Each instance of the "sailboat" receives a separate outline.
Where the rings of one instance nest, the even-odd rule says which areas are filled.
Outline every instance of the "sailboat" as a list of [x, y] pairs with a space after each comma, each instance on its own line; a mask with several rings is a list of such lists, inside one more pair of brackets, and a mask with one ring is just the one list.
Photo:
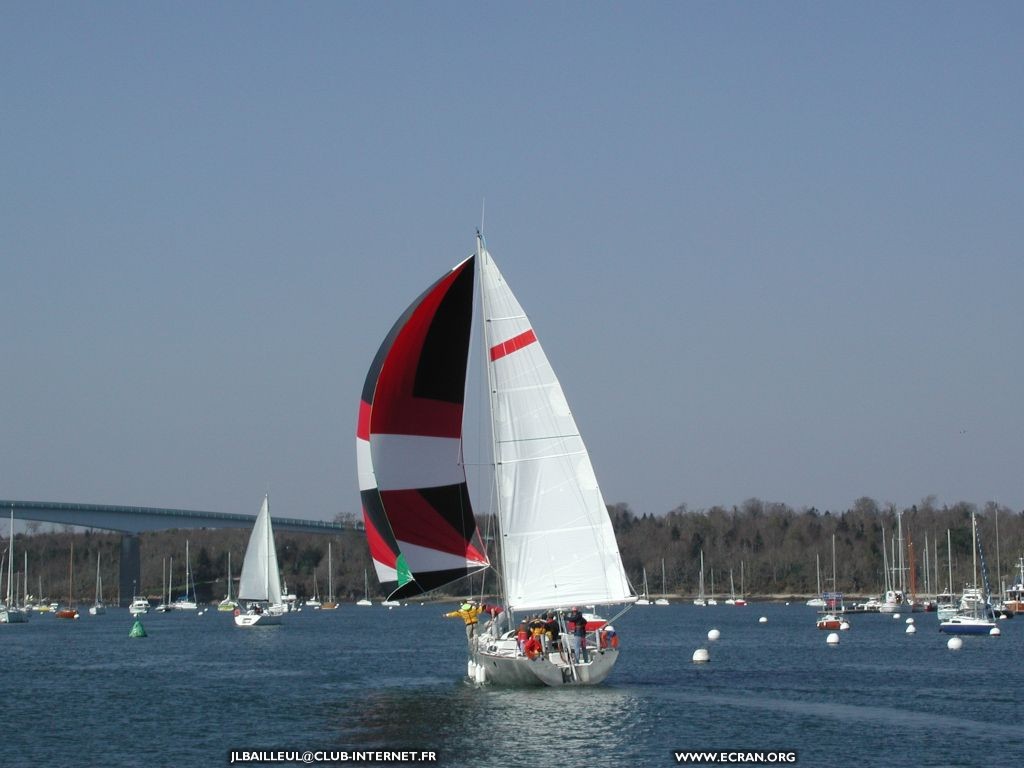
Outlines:
[[948, 620], [955, 616], [958, 610], [958, 605], [952, 590], [953, 577], [952, 568], [951, 531], [947, 527], [947, 543], [948, 577], [947, 585], [944, 591], [936, 596], [936, 611], [938, 620], [941, 622]]
[[356, 604], [357, 606], [366, 607], [372, 606], [372, 602], [368, 596], [368, 575], [366, 570], [364, 568], [364, 598], [357, 601]]
[[699, 591], [698, 597], [692, 601], [695, 606], [706, 607], [707, 603], [705, 594], [704, 571], [703, 551], [701, 548], [700, 553]]
[[[185, 576], [185, 590], [183, 594], [171, 604], [171, 608], [175, 610], [197, 610], [197, 603], [195, 598], [194, 577], [190, 570], [189, 541], [186, 539]], [[190, 596], [190, 585], [192, 590]]]
[[[479, 276], [488, 390], [500, 565], [496, 570], [509, 630], [491, 629], [469, 644], [468, 675], [479, 684], [556, 686], [601, 683], [611, 671], [619, 655], [615, 632], [606, 620], [591, 614], [565, 613], [574, 608], [632, 603], [636, 599], [625, 573], [608, 514], [589, 457], [559, 383], [525, 313], [477, 234], [477, 251], [435, 282], [402, 314], [382, 344], [367, 375], [359, 411], [357, 438], [358, 471], [367, 537], [378, 577], [392, 600], [421, 594], [491, 567], [473, 516], [462, 454], [463, 412], [472, 324], [474, 284]], [[543, 611], [555, 613], [564, 639], [577, 627], [585, 636], [585, 649], [574, 655], [561, 642], [532, 659], [523, 654], [515, 637], [516, 613], [526, 616]]]
[[331, 543], [328, 541], [328, 594], [326, 599], [321, 604], [321, 610], [335, 610], [339, 607], [333, 592], [333, 575], [332, 554]]
[[231, 554], [229, 550], [227, 560], [227, 594], [225, 598], [218, 603], [218, 610], [223, 612], [232, 611], [238, 607], [238, 603], [232, 598], [231, 589], [232, 580], [231, 563]]
[[636, 598], [635, 605], [651, 605], [652, 601], [650, 599], [646, 569], [644, 566], [642, 573], [643, 589], [641, 595]]
[[315, 610], [319, 610], [321, 606], [321, 602], [319, 598], [319, 594], [317, 580], [316, 572], [314, 569], [314, 587], [313, 596], [305, 601], [304, 605], [312, 608]]
[[940, 632], [952, 634], [979, 634], [988, 635], [996, 625], [993, 612], [988, 597], [988, 580], [985, 574], [979, 583], [978, 558], [980, 547], [977, 536], [976, 513], [972, 513], [973, 584], [966, 586], [962, 595], [959, 608], [955, 615], [939, 624]]
[[817, 628], [823, 630], [831, 630], [842, 629], [844, 622], [849, 629], [849, 623], [839, 615], [845, 612], [845, 608], [843, 604], [843, 595], [837, 592], [837, 576], [835, 546], [835, 534], [832, 538], [832, 556], [833, 564], [832, 591], [823, 594], [825, 606], [819, 613], [819, 617], [815, 624]]
[[[172, 610], [171, 599], [171, 586], [169, 582], [169, 573], [173, 572], [173, 556], [170, 559], [170, 570], [168, 567], [168, 562], [165, 557], [162, 561], [162, 583], [161, 602], [153, 609], [157, 612], [162, 613]], [[149, 604], [147, 599], [145, 607], [148, 609]], [[143, 613], [148, 612], [148, 610], [141, 612]]]
[[739, 596], [733, 595], [733, 606], [746, 606], [748, 601], [743, 597], [744, 593], [744, 561], [741, 561], [741, 587]]
[[806, 601], [805, 605], [812, 607], [822, 608], [826, 606], [826, 601], [822, 596], [820, 566], [820, 557], [818, 553], [816, 553], [816, 566], [817, 588], [816, 596]]
[[245, 606], [245, 610], [235, 609], [234, 618], [236, 625], [243, 627], [274, 625], [280, 624], [285, 610], [282, 600], [281, 587], [271, 519], [269, 511], [269, 497], [265, 496], [251, 534], [244, 557], [239, 586], [238, 599]]
[[69, 600], [67, 608], [56, 611], [55, 616], [62, 619], [79, 619], [79, 614], [74, 597], [73, 574], [73, 541], [70, 548], [69, 565]]
[[28, 610], [17, 607], [17, 589], [11, 589], [14, 583], [13, 576], [14, 544], [14, 513], [12, 508], [10, 522], [10, 541], [8, 563], [7, 591], [6, 602], [0, 606], [0, 623], [26, 623], [28, 619]]
[[105, 614], [105, 607], [102, 596], [102, 582], [100, 572], [100, 555], [97, 550], [97, 562], [96, 583], [94, 604], [88, 608], [89, 615], [100, 615]]
[[665, 564], [663, 557], [661, 561], [662, 577], [662, 596], [655, 600], [653, 604], [660, 606], [665, 606], [669, 605], [669, 601], [666, 596], [666, 587]]

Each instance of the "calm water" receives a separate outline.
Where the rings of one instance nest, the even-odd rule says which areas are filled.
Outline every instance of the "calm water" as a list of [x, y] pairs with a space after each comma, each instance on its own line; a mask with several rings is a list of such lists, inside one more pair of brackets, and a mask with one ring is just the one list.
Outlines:
[[[917, 635], [906, 636], [904, 621], [881, 615], [854, 616], [838, 647], [828, 647], [809, 607], [753, 604], [747, 607], [637, 607], [617, 622], [624, 653], [608, 682], [599, 688], [525, 691], [477, 689], [465, 684], [464, 634], [460, 621], [440, 618], [447, 606], [410, 606], [392, 610], [344, 605], [337, 611], [290, 614], [282, 628], [236, 629], [229, 614], [153, 613], [144, 618], [148, 639], [128, 639], [132, 619], [125, 609], [70, 622], [35, 615], [28, 625], [1, 625], [0, 722], [4, 738], [0, 766], [227, 766], [229, 749], [434, 749], [443, 766], [671, 766], [673, 750], [797, 750], [802, 766], [1015, 766], [1024, 763], [1021, 705], [1024, 700], [1024, 617], [1000, 622], [1001, 638], [964, 638], [964, 649], [950, 653], [933, 615], [916, 614]], [[697, 647], [710, 648], [711, 664], [695, 665], [689, 660]], [[705, 636], [711, 627], [721, 630], [721, 640], [711, 644]]]

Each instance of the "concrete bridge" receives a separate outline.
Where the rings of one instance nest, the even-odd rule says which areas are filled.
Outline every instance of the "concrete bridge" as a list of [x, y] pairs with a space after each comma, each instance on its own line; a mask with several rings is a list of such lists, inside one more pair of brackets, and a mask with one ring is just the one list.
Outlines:
[[[29, 501], [0, 500], [0, 514], [9, 521], [12, 513], [15, 519], [71, 525], [113, 531], [122, 533], [119, 572], [121, 603], [123, 608], [129, 604], [136, 584], [141, 583], [140, 533], [163, 530], [198, 528], [252, 528], [256, 515], [248, 515], [202, 511], [139, 507]], [[275, 530], [337, 535], [354, 528], [331, 522], [272, 517]]]

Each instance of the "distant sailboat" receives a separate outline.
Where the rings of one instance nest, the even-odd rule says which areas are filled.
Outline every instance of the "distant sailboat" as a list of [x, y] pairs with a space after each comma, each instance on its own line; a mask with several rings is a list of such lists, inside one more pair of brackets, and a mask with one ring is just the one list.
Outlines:
[[[185, 589], [183, 594], [170, 605], [175, 610], [197, 610], [197, 602], [195, 597], [194, 580], [190, 567], [189, 546], [189, 541], [186, 541]], [[191, 596], [190, 593], [190, 584], [191, 586]]]
[[8, 555], [8, 571], [6, 603], [0, 606], [0, 623], [26, 623], [28, 619], [28, 613], [26, 609], [17, 607], [17, 590], [13, 588], [14, 532], [14, 513], [12, 508], [10, 524], [10, 543]]
[[333, 572], [331, 542], [328, 542], [328, 594], [326, 600], [321, 603], [320, 610], [335, 610], [339, 607], [333, 592]]
[[[173, 571], [173, 558], [170, 558], [170, 572], [166, 558], [162, 560], [162, 583], [161, 602], [153, 609], [157, 612], [163, 613], [172, 609], [171, 602], [171, 587], [169, 581], [169, 573]], [[145, 605], [148, 607], [148, 600]]]
[[670, 605], [667, 596], [666, 587], [665, 564], [663, 557], [661, 561], [662, 575], [662, 596], [655, 600], [655, 605], [664, 606]]
[[238, 603], [232, 598], [231, 587], [232, 582], [231, 561], [231, 554], [229, 550], [227, 560], [227, 595], [218, 605], [218, 611], [232, 611], [238, 607]]
[[304, 605], [312, 608], [318, 611], [321, 607], [321, 602], [319, 598], [319, 593], [316, 572], [314, 569], [314, 589], [313, 596], [305, 601]]
[[747, 602], [743, 595], [744, 595], [744, 562], [741, 560], [741, 586], [739, 595], [734, 597], [733, 605], [738, 606], [746, 606]]
[[965, 586], [957, 613], [949, 619], [940, 622], [939, 631], [951, 634], [977, 634], [988, 635], [996, 625], [992, 607], [989, 602], [987, 572], [979, 580], [978, 561], [980, 546], [978, 542], [976, 516], [972, 510], [973, 583], [969, 586]]
[[236, 625], [243, 627], [274, 625], [280, 624], [285, 610], [282, 601], [281, 587], [271, 519], [269, 511], [269, 497], [265, 496], [250, 537], [243, 562], [239, 587], [238, 600], [247, 607], [244, 612], [236, 608], [234, 618]]
[[693, 605], [701, 607], [705, 607], [707, 604], [705, 593], [704, 570], [703, 550], [701, 548], [700, 553], [699, 589], [699, 593], [697, 598], [693, 600]]
[[636, 599], [635, 604], [638, 605], [651, 605], [651, 601], [649, 595], [648, 582], [646, 570], [644, 566], [642, 574], [643, 586], [642, 594]]
[[63, 619], [79, 619], [79, 614], [74, 597], [73, 576], [73, 541], [71, 544], [69, 560], [69, 597], [68, 608], [56, 611], [55, 617]]
[[102, 596], [102, 582], [100, 572], [100, 554], [97, 550], [97, 565], [96, 578], [95, 599], [94, 603], [88, 610], [90, 615], [100, 615], [105, 614], [105, 607]]
[[822, 596], [820, 573], [820, 557], [816, 552], [816, 565], [817, 587], [817, 592], [815, 597], [807, 600], [806, 603], [807, 606], [821, 608], [826, 606], [825, 600]]
[[364, 598], [357, 601], [355, 605], [365, 607], [372, 606], [372, 602], [368, 596], [368, 577], [367, 572], [364, 568]]

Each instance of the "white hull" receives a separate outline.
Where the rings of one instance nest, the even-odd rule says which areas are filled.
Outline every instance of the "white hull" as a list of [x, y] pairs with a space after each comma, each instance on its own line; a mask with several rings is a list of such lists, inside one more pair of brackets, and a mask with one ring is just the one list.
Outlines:
[[567, 685], [596, 685], [602, 683], [610, 673], [618, 657], [618, 649], [595, 649], [590, 651], [590, 661], [572, 666], [561, 655], [553, 654], [532, 660], [517, 653], [512, 640], [512, 648], [507, 648], [507, 642], [487, 646], [495, 650], [479, 650], [475, 655], [475, 682], [491, 684], [506, 687], [557, 687]]
[[4, 623], [8, 624], [15, 623], [27, 623], [28, 619], [28, 612], [18, 609], [6, 609], [0, 610], [0, 623]]
[[235, 624], [240, 627], [267, 626], [282, 625], [282, 615], [266, 612], [260, 614], [250, 613], [241, 613], [234, 616]]
[[364, 598], [356, 602], [356, 605], [365, 607], [372, 606], [372, 601]]

